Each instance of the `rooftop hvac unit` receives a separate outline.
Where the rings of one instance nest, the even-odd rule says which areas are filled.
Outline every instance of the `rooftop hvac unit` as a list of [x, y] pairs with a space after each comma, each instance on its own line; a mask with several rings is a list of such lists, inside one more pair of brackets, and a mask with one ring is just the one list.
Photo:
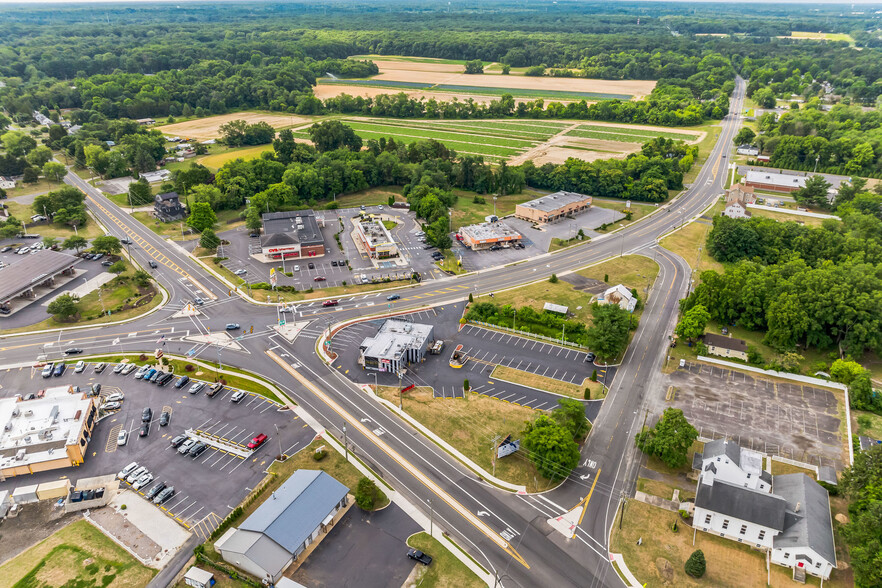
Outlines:
[[31, 441], [31, 437], [29, 436], [25, 436], [24, 439], [23, 439], [26, 444], [29, 444]]
[[16, 454], [15, 459], [16, 461], [20, 461], [24, 460], [26, 454], [26, 450], [24, 449], [20, 449]]
[[34, 415], [33, 410], [32, 410], [28, 409], [30, 410], [25, 411], [24, 415], [27, 417], [30, 417]]
[[18, 407], [14, 407], [14, 408], [11, 414], [12, 417], [16, 417], [20, 416], [20, 410]]
[[8, 421], [4, 427], [4, 432], [7, 432], [11, 430], [13, 425], [11, 421]]
[[50, 415], [49, 415], [51, 423], [54, 424], [57, 422], [58, 416], [60, 411], [59, 410], [59, 406], [57, 405], [53, 405], [52, 409], [50, 411]]

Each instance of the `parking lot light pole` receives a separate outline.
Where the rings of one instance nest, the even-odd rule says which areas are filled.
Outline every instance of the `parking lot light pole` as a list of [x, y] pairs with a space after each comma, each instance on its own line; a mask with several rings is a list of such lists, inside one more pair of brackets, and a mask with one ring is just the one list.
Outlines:
[[372, 374], [375, 380], [375, 384], [374, 393], [378, 395], [378, 377], [376, 372]]
[[430, 530], [429, 535], [432, 536], [433, 534], [433, 519], [434, 511], [431, 499], [427, 499], [428, 504], [430, 508]]
[[281, 438], [280, 436], [279, 429], [278, 425], [274, 423], [274, 425], [279, 445], [279, 459], [281, 460], [283, 455], [282, 452]]

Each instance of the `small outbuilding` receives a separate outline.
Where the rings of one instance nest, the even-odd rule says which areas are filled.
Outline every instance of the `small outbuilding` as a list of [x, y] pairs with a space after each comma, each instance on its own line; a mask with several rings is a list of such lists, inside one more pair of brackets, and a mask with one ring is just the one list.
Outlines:
[[216, 582], [212, 573], [206, 570], [193, 566], [188, 570], [184, 576], [184, 583], [188, 586], [195, 588], [211, 588]]
[[747, 361], [748, 357], [748, 347], [745, 341], [728, 336], [707, 333], [703, 335], [703, 340], [710, 354], [724, 357], [735, 358]]

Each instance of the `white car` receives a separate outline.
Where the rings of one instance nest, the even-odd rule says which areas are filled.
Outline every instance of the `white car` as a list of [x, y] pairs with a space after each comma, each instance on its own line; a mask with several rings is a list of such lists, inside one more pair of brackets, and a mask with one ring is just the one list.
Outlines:
[[46, 365], [45, 365], [43, 369], [41, 374], [43, 378], [47, 378], [51, 377], [53, 372], [54, 366], [54, 364], [50, 363]]
[[196, 440], [188, 438], [178, 449], [178, 453], [184, 455], [188, 453], [190, 449], [196, 442]]
[[233, 393], [230, 398], [231, 402], [236, 403], [240, 402], [244, 397], [245, 399], [246, 394], [245, 392], [240, 390]]
[[148, 471], [146, 467], [142, 466], [135, 470], [126, 477], [126, 483], [132, 484], [136, 481]]
[[133, 489], [138, 490], [151, 483], [154, 479], [153, 475], [149, 473], [145, 473], [135, 481], [132, 485]]
[[243, 275], [247, 273], [247, 270], [243, 269], [239, 269], [234, 272], [235, 275], [239, 276]]
[[124, 393], [120, 392], [116, 392], [118, 393], [113, 393], [109, 395], [105, 398], [105, 403], [114, 402], [120, 402], [124, 400]]
[[298, 265], [294, 265], [293, 271], [298, 272], [300, 271], [300, 266]]
[[128, 438], [128, 431], [124, 429], [122, 429], [119, 433], [117, 439], [117, 444], [118, 446], [122, 446], [126, 445]]
[[86, 364], [82, 359], [75, 364], [75, 367], [74, 372], [77, 373], [82, 373], [86, 366]]
[[108, 402], [100, 406], [101, 409], [105, 411], [117, 410], [121, 408], [122, 405], [121, 402]]
[[132, 462], [126, 466], [118, 473], [117, 478], [123, 480], [136, 469], [138, 468], [137, 462]]
[[135, 375], [135, 379], [139, 380], [143, 378], [143, 377], [149, 369], [149, 366], [146, 366], [146, 365], [139, 368]]
[[120, 373], [123, 375], [127, 375], [131, 373], [137, 366], [132, 363], [130, 363], [126, 365], [126, 366]]

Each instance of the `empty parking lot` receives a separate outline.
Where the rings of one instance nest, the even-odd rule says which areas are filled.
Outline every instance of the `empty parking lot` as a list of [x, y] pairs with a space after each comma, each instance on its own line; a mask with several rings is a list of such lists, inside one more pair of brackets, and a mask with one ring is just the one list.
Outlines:
[[743, 446], [766, 453], [817, 465], [834, 465], [840, 471], [844, 464], [843, 425], [839, 409], [842, 402], [832, 390], [751, 376], [747, 373], [699, 363], [690, 362], [668, 376], [667, 383], [674, 387], [672, 405], [683, 410], [686, 417], [699, 431], [701, 436], [709, 438], [729, 437]]

